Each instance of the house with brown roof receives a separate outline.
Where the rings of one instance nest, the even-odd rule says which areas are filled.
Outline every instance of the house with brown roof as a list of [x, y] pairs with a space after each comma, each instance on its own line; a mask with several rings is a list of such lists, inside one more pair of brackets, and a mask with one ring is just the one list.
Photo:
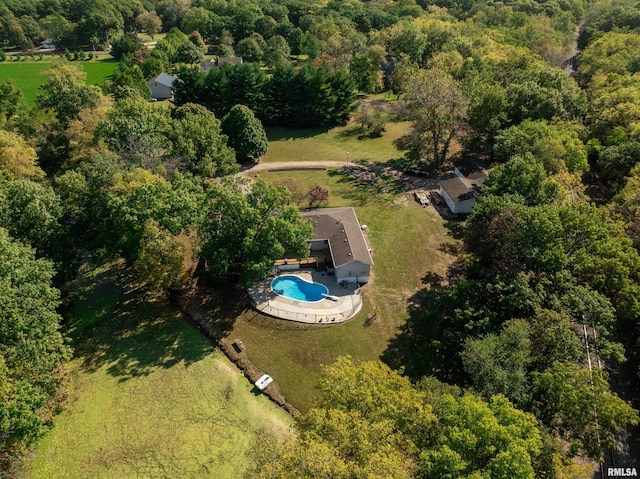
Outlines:
[[311, 221], [314, 229], [314, 236], [310, 243], [312, 255], [316, 252], [328, 250], [330, 254], [330, 263], [327, 269], [329, 273], [334, 272], [337, 283], [367, 283], [370, 279], [371, 268], [374, 264], [360, 224], [352, 207], [346, 208], [334, 208], [312, 209], [301, 212], [301, 216]]

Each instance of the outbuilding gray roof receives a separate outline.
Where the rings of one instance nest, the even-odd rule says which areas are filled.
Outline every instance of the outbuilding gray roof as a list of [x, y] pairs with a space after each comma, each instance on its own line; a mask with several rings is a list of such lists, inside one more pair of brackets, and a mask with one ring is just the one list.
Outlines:
[[148, 81], [149, 84], [154, 83], [169, 87], [171, 88], [176, 78], [164, 72], [162, 73]]
[[373, 265], [373, 261], [363, 235], [362, 230], [353, 208], [347, 208], [335, 208], [313, 209], [301, 212], [301, 216], [310, 220], [314, 228], [314, 240], [327, 240], [335, 268], [354, 261], [366, 264]]
[[453, 202], [455, 205], [470, 199], [479, 196], [479, 185], [476, 181], [465, 178], [456, 177], [445, 180], [439, 182], [442, 189]]

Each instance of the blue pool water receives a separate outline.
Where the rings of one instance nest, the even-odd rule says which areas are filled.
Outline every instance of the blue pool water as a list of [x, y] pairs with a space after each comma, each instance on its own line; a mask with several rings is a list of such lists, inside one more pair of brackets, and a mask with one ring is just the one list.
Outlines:
[[310, 302], [316, 302], [325, 299], [324, 295], [329, 293], [327, 287], [319, 283], [309, 282], [295, 275], [284, 275], [274, 279], [271, 283], [271, 289], [277, 294], [292, 299]]

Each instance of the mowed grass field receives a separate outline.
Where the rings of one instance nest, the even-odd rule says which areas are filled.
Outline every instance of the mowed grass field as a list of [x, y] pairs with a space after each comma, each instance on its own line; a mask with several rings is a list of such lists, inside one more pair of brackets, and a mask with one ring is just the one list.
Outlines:
[[394, 122], [387, 124], [387, 131], [382, 137], [362, 140], [358, 138], [362, 133], [359, 125], [353, 124], [326, 129], [293, 130], [285, 128], [268, 128], [267, 133], [270, 141], [267, 153], [260, 161], [264, 162], [297, 161], [345, 161], [349, 152], [349, 161], [359, 161], [363, 160], [377, 162], [398, 158], [401, 154], [394, 145], [395, 140], [408, 133], [409, 129], [409, 122]]
[[[28, 104], [33, 105], [40, 87], [45, 81], [44, 71], [52, 66], [52, 62], [42, 61], [28, 61], [22, 62], [6, 60], [0, 63], [0, 82], [9, 79], [13, 80], [22, 91]], [[105, 79], [111, 76], [119, 63], [110, 58], [95, 61], [73, 62], [70, 63], [80, 68], [87, 73], [86, 83], [89, 85], [102, 85]]]
[[165, 301], [156, 301], [129, 287], [126, 272], [118, 265], [86, 274], [68, 313], [76, 357], [71, 363], [70, 397], [68, 407], [55, 421], [55, 427], [37, 444], [31, 464], [25, 467], [25, 476], [35, 479], [171, 477], [196, 478], [240, 478], [251, 460], [246, 455], [255, 439], [262, 434], [282, 438], [290, 434], [291, 418], [264, 396], [253, 394], [251, 385], [225, 356], [215, 350], [197, 329], [190, 325]]

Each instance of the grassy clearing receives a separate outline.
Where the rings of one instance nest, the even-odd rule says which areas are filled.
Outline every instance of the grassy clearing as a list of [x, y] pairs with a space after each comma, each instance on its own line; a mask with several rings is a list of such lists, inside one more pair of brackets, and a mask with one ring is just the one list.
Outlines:
[[86, 83], [89, 85], [96, 85], [101, 86], [107, 78], [112, 76], [119, 63], [111, 58], [93, 62], [77, 62], [76, 64], [80, 66], [87, 74]]
[[325, 129], [292, 130], [284, 128], [269, 128], [267, 131], [270, 142], [268, 151], [261, 161], [265, 162], [286, 161], [315, 161], [319, 160], [332, 161], [345, 161], [349, 152], [349, 160], [354, 161], [366, 160], [374, 162], [386, 161], [403, 156], [393, 144], [393, 141], [409, 132], [409, 122], [387, 123], [387, 131], [381, 138], [365, 139], [358, 139], [361, 134], [360, 126], [353, 123], [343, 126]]
[[[53, 63], [44, 61], [16, 62], [5, 61], [0, 64], [0, 82], [9, 79], [13, 80], [22, 91], [28, 104], [33, 105], [40, 86], [44, 83], [45, 79], [44, 71], [50, 67]], [[72, 64], [77, 66], [87, 73], [86, 83], [90, 85], [102, 85], [105, 79], [112, 75], [119, 62], [109, 58], [96, 61], [74, 62]]]
[[158, 33], [153, 36], [153, 38], [148, 34], [140, 32], [137, 35], [139, 41], [147, 43], [152, 42], [158, 42], [162, 40], [166, 35], [166, 33]]
[[[360, 222], [369, 226], [367, 236], [375, 263], [373, 282], [363, 288], [364, 309], [357, 317], [346, 323], [332, 326], [302, 325], [269, 318], [247, 308], [238, 315], [229, 334], [231, 338], [240, 337], [247, 347], [247, 352], [256, 365], [274, 376], [286, 398], [304, 412], [313, 404], [314, 390], [322, 365], [332, 363], [337, 356], [347, 354], [358, 360], [371, 360], [380, 358], [397, 335], [400, 327], [405, 323], [416, 300], [417, 292], [425, 287], [425, 277], [432, 273], [444, 275], [452, 259], [444, 245], [454, 242], [444, 220], [434, 210], [421, 208], [411, 197], [410, 192], [398, 192], [381, 194], [377, 186], [359, 186], [333, 171], [261, 172], [261, 177], [276, 183], [296, 183], [302, 190], [319, 183], [330, 190], [330, 206], [354, 206]], [[376, 320], [366, 326], [366, 319], [371, 314], [376, 314]]]
[[77, 357], [69, 364], [72, 376], [69, 408], [56, 419], [54, 428], [37, 446], [31, 466], [31, 478], [140, 477], [240, 478], [248, 463], [246, 454], [253, 439], [262, 434], [282, 437], [290, 433], [291, 419], [263, 396], [255, 396], [249, 383], [236, 368], [203, 337], [198, 330], [185, 322], [168, 303], [147, 299], [139, 291], [126, 289], [127, 279], [122, 269], [115, 268], [88, 275], [69, 314], [73, 319], [70, 326]]

